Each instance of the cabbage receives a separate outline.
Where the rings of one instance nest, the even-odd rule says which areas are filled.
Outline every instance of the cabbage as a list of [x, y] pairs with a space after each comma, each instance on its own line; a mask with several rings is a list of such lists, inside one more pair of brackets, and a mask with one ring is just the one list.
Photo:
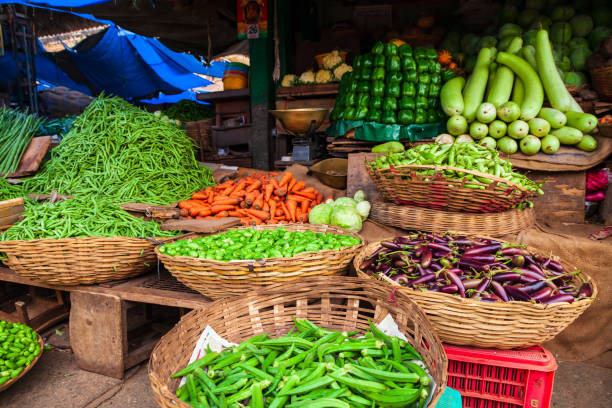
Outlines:
[[334, 204], [334, 200], [332, 198], [328, 198], [324, 203], [324, 204], [328, 204], [332, 205]]
[[363, 193], [363, 190], [358, 190], [354, 195], [354, 200], [358, 203], [363, 201], [367, 199], [366, 198], [364, 191]]
[[346, 206], [354, 208], [356, 208], [357, 202], [353, 199], [349, 197], [341, 197], [337, 199], [336, 199], [333, 205], [334, 207], [339, 206]]
[[309, 223], [314, 224], [330, 224], [331, 220], [330, 221], [332, 211], [333, 209], [331, 205], [327, 204], [319, 204], [311, 209], [309, 216]]
[[357, 204], [356, 210], [359, 213], [363, 220], [367, 219], [368, 216], [371, 208], [371, 206], [370, 202], [366, 201], [362, 201]]
[[361, 216], [354, 207], [344, 206], [335, 206], [333, 209], [330, 220], [330, 224], [347, 230], [355, 232], [359, 232], [362, 228], [362, 220]]

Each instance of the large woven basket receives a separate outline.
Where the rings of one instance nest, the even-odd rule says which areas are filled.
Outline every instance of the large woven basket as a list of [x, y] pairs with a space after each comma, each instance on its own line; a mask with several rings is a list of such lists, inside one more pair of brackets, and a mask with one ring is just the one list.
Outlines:
[[129, 278], [137, 276], [145, 272], [156, 263], [154, 248], [156, 244], [153, 241], [141, 238], [115, 237], [85, 237], [81, 238], [47, 239], [5, 241], [0, 241], [0, 253], [5, 253], [7, 257], [3, 262], [18, 274], [24, 277], [56, 285], [84, 285], [100, 283]]
[[[457, 295], [433, 292], [423, 292], [400, 286], [389, 279], [377, 282], [384, 286], [396, 286], [401, 293], [405, 293], [423, 309], [443, 342], [451, 344], [504, 349], [527, 347], [540, 344], [552, 339], [582, 314], [590, 305], [597, 296], [597, 285], [587, 274], [583, 273], [583, 277], [593, 285], [593, 298], [578, 300], [571, 303], [559, 303], [547, 305], [516, 301], [489, 303], [461, 297]], [[367, 244], [354, 259], [354, 266], [359, 278], [378, 279], [360, 269], [361, 263], [380, 246], [380, 242]], [[527, 247], [530, 252], [550, 256], [532, 248]], [[567, 262], [561, 262], [566, 267], [572, 267]]]
[[195, 310], [184, 316], [178, 324], [160, 340], [152, 352], [149, 364], [149, 376], [154, 396], [161, 408], [189, 408], [188, 404], [174, 396], [180, 380], [169, 377], [187, 364], [197, 341], [205, 327], [209, 325], [221, 336], [230, 341], [238, 343], [257, 334], [268, 332], [272, 338], [286, 334], [293, 325], [292, 317], [307, 318], [316, 324], [329, 329], [351, 331], [368, 329], [368, 318], [378, 324], [389, 312], [397, 323], [401, 331], [424, 359], [437, 386], [429, 407], [434, 407], [446, 386], [448, 361], [442, 346], [422, 310], [403, 293], [395, 293], [391, 287], [379, 285], [374, 281], [351, 278], [313, 277], [294, 282], [278, 283], [259, 292], [238, 298], [221, 300], [213, 303], [204, 310]]
[[364, 240], [357, 234], [329, 225], [299, 224], [274, 224], [238, 228], [273, 229], [282, 227], [289, 231], [308, 231], [349, 235], [359, 238], [363, 243], [338, 250], [331, 249], [314, 252], [304, 252], [289, 258], [270, 258], [259, 260], [243, 260], [226, 262], [193, 257], [177, 256], [173, 257], [163, 254], [155, 247], [155, 252], [164, 265], [176, 279], [191, 288], [212, 299], [217, 299], [229, 296], [243, 294], [276, 282], [294, 280], [309, 276], [330, 275], [341, 275], [346, 272], [351, 261], [363, 246]]
[[605, 67], [596, 69], [590, 71], [590, 74], [593, 87], [602, 100], [612, 101], [612, 66]]
[[16, 383], [20, 379], [28, 373], [36, 364], [42, 355], [43, 351], [44, 343], [41, 337], [37, 333], [39, 349], [39, 354], [32, 360], [30, 364], [21, 371], [19, 375], [3, 384], [0, 387], [0, 392], [4, 391]]
[[443, 211], [411, 206], [398, 205], [381, 201], [373, 201], [369, 218], [382, 224], [402, 229], [434, 232], [461, 231], [476, 235], [487, 235], [495, 237], [516, 233], [535, 225], [535, 212], [533, 208], [528, 208], [523, 210], [513, 209], [507, 211], [494, 213], [466, 213]]
[[[416, 206], [439, 210], [480, 213], [505, 211], [525, 200], [532, 194], [522, 186], [505, 179], [488, 174], [456, 167], [425, 165], [405, 165], [382, 169], [373, 169], [366, 164], [369, 174], [381, 194], [386, 200], [399, 204]], [[461, 172], [490, 180], [490, 184], [474, 181], [457, 180], [444, 177], [442, 170]], [[416, 173], [417, 170], [434, 170], [435, 174], [431, 176]], [[466, 187], [465, 184], [480, 186], [483, 189]]]

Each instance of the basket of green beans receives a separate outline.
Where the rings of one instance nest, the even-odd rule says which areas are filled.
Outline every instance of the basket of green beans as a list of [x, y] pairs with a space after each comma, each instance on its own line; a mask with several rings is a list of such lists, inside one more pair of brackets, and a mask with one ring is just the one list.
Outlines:
[[446, 211], [484, 213], [506, 211], [526, 201], [534, 194], [543, 194], [541, 186], [523, 175], [514, 171], [510, 162], [501, 158], [496, 150], [474, 143], [434, 144], [421, 145], [400, 153], [391, 153], [377, 158], [366, 163], [370, 175], [384, 199], [402, 205], [408, 205]]
[[111, 201], [79, 198], [74, 198], [54, 203], [41, 203], [27, 202], [23, 220], [15, 224], [0, 235], [0, 252], [5, 254], [4, 262], [19, 275], [51, 284], [64, 285], [80, 285], [100, 283], [129, 278], [142, 274], [156, 264], [154, 246], [178, 234], [174, 231], [162, 231], [157, 223], [132, 216]]
[[[395, 293], [390, 287], [355, 278], [311, 277], [298, 281], [273, 285], [262, 291], [212, 304], [208, 308], [191, 312], [160, 340], [151, 354], [149, 376], [156, 401], [161, 408], [173, 408], [238, 406], [265, 407], [434, 407], [446, 386], [448, 361], [441, 343], [422, 310], [404, 294]], [[207, 325], [225, 339], [238, 345], [214, 352], [209, 350], [200, 359], [188, 364], [196, 344]], [[404, 338], [386, 335], [375, 326], [390, 314]]]
[[0, 320], [0, 392], [5, 390], [14, 384], [30, 370], [37, 362], [42, 354], [43, 346], [43, 342], [40, 336], [28, 326], [18, 323], [14, 323]]

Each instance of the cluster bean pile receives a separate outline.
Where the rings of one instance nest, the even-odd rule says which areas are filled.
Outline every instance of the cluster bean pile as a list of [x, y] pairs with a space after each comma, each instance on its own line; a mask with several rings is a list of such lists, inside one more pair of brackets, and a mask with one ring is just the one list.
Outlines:
[[0, 174], [9, 174], [15, 172], [28, 145], [37, 132], [40, 125], [41, 121], [36, 115], [29, 115], [13, 110], [4, 107], [0, 107]]
[[211, 170], [199, 164], [195, 159], [193, 142], [179, 129], [132, 105], [118, 97], [109, 97], [102, 95], [92, 102], [81, 116], [77, 118], [59, 146], [52, 151], [52, 158], [42, 168], [38, 174], [24, 183], [26, 191], [37, 193], [49, 193], [55, 189], [58, 193], [86, 197], [103, 196], [120, 203], [131, 201], [155, 204], [168, 204], [187, 197], [192, 193], [214, 183]]
[[7, 241], [12, 240], [55, 239], [77, 237], [113, 237], [117, 236], [130, 237], [164, 237], [176, 235], [176, 231], [162, 231], [156, 222], [147, 222], [142, 219], [131, 215], [109, 200], [92, 200], [80, 198], [75, 198], [55, 203], [45, 203], [38, 205], [29, 203], [23, 215], [25, 218], [0, 235], [0, 240]]
[[191, 240], [179, 240], [175, 242], [166, 244], [160, 248], [160, 252], [169, 256], [188, 256], [222, 261], [258, 259], [282, 257], [291, 257], [302, 252], [330, 249], [338, 249], [358, 244], [362, 241], [357, 238], [346, 235], [338, 235], [330, 233], [316, 233], [312, 231], [288, 231], [283, 228], [272, 230], [256, 230], [251, 228], [231, 230], [221, 234], [211, 235]]
[[[520, 173], [514, 172], [509, 161], [501, 159], [497, 151], [488, 147], [468, 142], [469, 143], [439, 144], [424, 144], [400, 153], [390, 153], [384, 156], [379, 156], [367, 164], [373, 169], [383, 169], [396, 166], [411, 165], [430, 165], [456, 167], [488, 174], [503, 178], [520, 185], [529, 191], [544, 194], [539, 185]], [[433, 175], [442, 172], [448, 178], [470, 181], [472, 180], [491, 185], [492, 180], [459, 171], [434, 169], [419, 169], [414, 172], [420, 174]], [[464, 186], [484, 190], [485, 186], [466, 183]]]
[[395, 337], [388, 336], [371, 324], [364, 337], [351, 338], [361, 332], [335, 332], [318, 327], [308, 320], [296, 320], [294, 328], [286, 335], [279, 338], [269, 338], [267, 333], [250, 338], [237, 346], [225, 349], [219, 353], [210, 351], [204, 356], [172, 376], [185, 378], [186, 382], [176, 392], [179, 398], [195, 407], [208, 406], [222, 407], [247, 406], [259, 408], [302, 407], [394, 407], [423, 406], [429, 395], [430, 378], [421, 366], [413, 360], [423, 360], [410, 344]]
[[11, 184], [7, 182], [4, 178], [0, 177], [0, 201], [2, 201], [20, 197], [23, 195], [20, 187]]
[[21, 373], [23, 369], [30, 365], [31, 363], [41, 351], [36, 332], [27, 326], [19, 323], [11, 323], [0, 319], [0, 386], [10, 380], [16, 377]]
[[362, 271], [376, 275], [384, 275], [400, 284], [417, 290], [447, 293], [484, 301], [523, 301], [547, 304], [562, 302], [572, 303], [576, 299], [592, 297], [594, 288], [587, 282], [577, 283], [580, 277], [580, 271], [569, 272], [558, 262], [550, 258], [531, 253], [522, 246], [512, 245], [489, 239], [472, 239], [460, 236], [419, 233], [409, 237], [397, 237], [392, 241], [382, 242], [380, 247], [359, 266]]

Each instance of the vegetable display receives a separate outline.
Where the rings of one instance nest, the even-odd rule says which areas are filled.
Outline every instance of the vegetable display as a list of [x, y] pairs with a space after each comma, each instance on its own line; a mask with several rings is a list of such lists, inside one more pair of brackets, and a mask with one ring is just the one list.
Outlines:
[[23, 195], [22, 189], [18, 186], [10, 184], [4, 178], [0, 177], [0, 201], [2, 201], [22, 197]]
[[345, 74], [352, 71], [352, 67], [346, 64], [342, 55], [339, 50], [333, 50], [322, 58], [319, 70], [315, 72], [309, 71], [304, 72], [298, 76], [294, 74], [287, 74], [282, 78], [280, 86], [283, 87], [289, 87], [303, 85], [323, 84], [341, 81]]
[[[534, 45], [518, 55], [522, 41], [520, 37], [513, 37], [507, 52], [500, 51], [495, 55], [495, 49], [482, 48], [473, 72], [465, 84], [457, 78], [444, 84], [441, 94], [441, 105], [448, 116], [447, 129], [452, 136], [461, 136], [467, 133], [481, 144], [497, 148], [508, 155], [520, 151], [526, 155], [534, 155], [541, 151], [546, 154], [555, 154], [561, 145], [571, 145], [583, 151], [594, 151], [597, 146], [596, 140], [588, 134], [597, 126], [597, 117], [585, 113], [567, 90], [554, 65], [552, 50], [547, 31], [539, 30], [534, 36]], [[543, 107], [545, 94], [552, 108]]]
[[43, 239], [48, 238], [55, 239], [77, 237], [113, 237], [117, 236], [130, 237], [165, 237], [177, 235], [172, 231], [163, 231], [156, 222], [147, 221], [131, 215], [109, 200], [97, 199], [74, 198], [55, 203], [27, 204], [23, 214], [24, 219], [5, 231], [0, 236], [1, 241]]
[[268, 333], [254, 336], [238, 345], [219, 352], [208, 351], [204, 356], [173, 375], [173, 378], [184, 377], [185, 381], [176, 391], [177, 397], [195, 407], [206, 406], [247, 406], [259, 408], [302, 407], [407, 407], [417, 403], [422, 407], [429, 396], [430, 377], [418, 362], [423, 360], [409, 343], [396, 337], [388, 336], [372, 324], [364, 337], [356, 338], [361, 332], [340, 332], [324, 329], [307, 320], [295, 320], [295, 326], [286, 336], [271, 339]]
[[194, 101], [188, 100], [181, 100], [170, 107], [163, 112], [168, 118], [184, 122], [198, 121], [204, 119], [210, 118], [214, 115], [214, 111], [210, 105], [204, 105]]
[[[539, 185], [524, 175], [513, 171], [511, 163], [500, 158], [498, 152], [493, 149], [473, 143], [456, 143], [452, 144], [426, 144], [418, 146], [401, 153], [391, 153], [385, 156], [379, 156], [367, 164], [370, 168], [375, 169], [388, 168], [392, 166], [413, 165], [434, 165], [456, 167], [487, 173], [513, 182], [520, 185], [529, 191], [543, 194]], [[415, 169], [415, 173], [431, 175], [442, 172], [447, 178], [466, 180], [465, 187], [484, 189], [486, 187], [467, 183], [467, 181], [474, 180], [488, 184], [493, 181], [481, 177], [456, 171], [441, 169]]]
[[351, 231], [357, 232], [361, 231], [364, 221], [368, 218], [371, 207], [370, 202], [366, 201], [365, 193], [360, 189], [355, 193], [354, 198], [346, 197], [341, 197], [336, 200], [330, 199], [326, 200], [325, 203], [315, 206], [309, 214], [309, 222], [312, 224], [322, 224], [333, 225]]
[[19, 375], [25, 368], [29, 366], [32, 362], [40, 353], [41, 349], [36, 332], [29, 327], [19, 323], [14, 323], [0, 320], [0, 386]]
[[0, 107], [0, 175], [6, 175], [15, 172], [27, 147], [32, 139], [36, 134], [42, 121], [35, 115], [30, 115], [24, 114], [18, 111], [9, 109], [5, 107]]
[[588, 283], [576, 284], [575, 276], [580, 277], [580, 271], [569, 272], [558, 262], [550, 258], [529, 252], [524, 246], [509, 244], [490, 239], [471, 238], [449, 234], [440, 235], [424, 233], [419, 233], [406, 237], [397, 237], [392, 241], [382, 242], [381, 247], [362, 262], [359, 269], [377, 276], [383, 275], [397, 283], [417, 290], [456, 294], [462, 297], [490, 302], [501, 301], [522, 301], [549, 304], [563, 302], [571, 303], [578, 299], [592, 297], [593, 287]]
[[338, 249], [359, 244], [359, 239], [346, 235], [315, 233], [311, 231], [288, 231], [282, 227], [274, 230], [263, 230], [259, 231], [251, 228], [230, 230], [226, 232], [188, 240], [180, 240], [160, 246], [159, 252], [169, 256], [185, 256], [224, 261], [290, 257], [303, 252], [316, 251], [328, 249]]
[[377, 42], [369, 54], [357, 56], [353, 63], [354, 71], [344, 76], [340, 85], [339, 93], [331, 115], [331, 120], [361, 121], [405, 125], [438, 122], [443, 116], [440, 107], [439, 95], [442, 83], [451, 78], [454, 74], [452, 70], [442, 70], [436, 50], [417, 47], [413, 50], [410, 45]]
[[58, 135], [62, 135], [68, 132], [71, 128], [73, 123], [77, 116], [76, 115], [72, 115], [67, 117], [44, 121], [39, 127], [38, 136]]
[[25, 191], [36, 193], [49, 193], [54, 190], [61, 194], [95, 197], [99, 195], [120, 203], [131, 201], [154, 204], [168, 204], [186, 198], [193, 192], [213, 184], [212, 173], [210, 169], [199, 164], [195, 159], [193, 143], [182, 130], [160, 121], [152, 115], [132, 105], [120, 98], [101, 95], [93, 101], [75, 121], [71, 130], [63, 139], [62, 143], [50, 153], [52, 158], [44, 164], [38, 174], [24, 182]]
[[304, 222], [308, 222], [308, 215], [313, 206], [321, 202], [323, 197], [314, 187], [307, 187], [304, 182], [296, 180], [290, 172], [284, 172], [277, 180], [278, 173], [256, 174], [235, 181], [229, 180], [214, 187], [209, 187], [192, 195], [191, 199], [179, 202], [179, 206], [182, 210], [182, 215], [194, 218], [213, 218], [238, 217], [243, 225], [250, 225]]

